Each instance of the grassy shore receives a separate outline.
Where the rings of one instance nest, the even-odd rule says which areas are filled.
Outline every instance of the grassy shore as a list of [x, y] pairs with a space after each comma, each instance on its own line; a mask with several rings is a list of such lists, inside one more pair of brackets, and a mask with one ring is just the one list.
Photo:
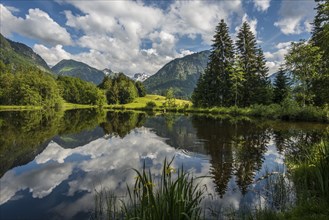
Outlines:
[[[297, 121], [322, 122], [329, 123], [329, 107], [320, 107], [312, 106], [300, 107], [294, 102], [286, 102], [281, 104], [261, 105], [254, 105], [249, 107], [243, 108], [233, 106], [231, 107], [223, 107], [201, 108], [193, 107], [191, 101], [175, 99], [175, 107], [167, 107], [164, 105], [166, 101], [165, 97], [156, 95], [147, 95], [147, 96], [138, 98], [132, 103], [121, 105], [108, 105], [104, 108], [123, 110], [133, 110], [169, 112], [194, 113], [200, 113], [216, 115], [222, 115], [241, 116], [254, 117], [274, 120]], [[151, 108], [146, 104], [152, 101], [155, 105]]]
[[69, 103], [65, 102], [62, 106], [63, 111], [64, 110], [79, 109], [97, 108], [99, 107], [96, 105], [91, 105], [79, 104]]
[[[34, 110], [39, 110], [46, 109], [42, 106], [24, 106], [0, 105], [0, 111], [17, 111]], [[93, 105], [77, 104], [64, 102], [60, 108], [60, 109], [64, 110], [79, 109], [96, 108], [99, 106]]]
[[[164, 107], [164, 106], [166, 102], [166, 98], [164, 96], [154, 95], [147, 95], [144, 97], [139, 97], [134, 100], [134, 102], [126, 104], [107, 105], [105, 106], [106, 108], [117, 109], [125, 109], [136, 110], [134, 109], [141, 110], [145, 110], [162, 111], [167, 107]], [[184, 107], [185, 106], [192, 106], [192, 102], [186, 100], [176, 99], [175, 100], [175, 105], [177, 105], [171, 109], [179, 109]], [[156, 107], [152, 108], [147, 107], [147, 103], [150, 103], [148, 102], [152, 102], [156, 105], [154, 106]], [[166, 108], [169, 109], [171, 108]]]
[[[322, 122], [329, 123], [329, 106], [322, 107], [310, 106], [302, 107], [291, 101], [285, 102], [280, 105], [279, 104], [263, 105], [255, 105], [243, 108], [233, 106], [231, 107], [223, 107], [201, 108], [193, 107], [192, 102], [185, 100], [175, 99], [174, 106], [170, 107], [166, 106], [166, 99], [164, 96], [154, 95], [147, 95], [144, 97], [139, 97], [134, 100], [134, 102], [126, 104], [106, 105], [102, 108], [117, 110], [137, 110], [142, 111], [165, 112], [192, 113], [199, 113], [215, 115], [229, 115], [234, 117], [239, 116], [254, 117], [274, 120], [295, 121]], [[0, 106], [0, 111], [19, 110], [39, 110], [43, 108], [40, 106]], [[62, 106], [63, 110], [93, 108], [97, 108], [100, 106], [92, 105], [87, 105], [67, 103], [65, 102]]]
[[6, 106], [0, 105], [0, 111], [14, 111], [29, 110], [41, 110], [42, 108], [42, 106]]

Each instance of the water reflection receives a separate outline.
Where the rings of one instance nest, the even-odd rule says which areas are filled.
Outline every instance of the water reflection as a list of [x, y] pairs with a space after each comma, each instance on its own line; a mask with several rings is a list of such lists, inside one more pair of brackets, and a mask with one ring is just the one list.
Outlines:
[[106, 134], [117, 135], [123, 138], [127, 134], [136, 127], [140, 127], [143, 123], [145, 118], [145, 114], [132, 112], [107, 112], [96, 109], [84, 109], [82, 110], [72, 110], [63, 112], [47, 111], [23, 111], [13, 112], [5, 111], [0, 113], [0, 177], [9, 169], [18, 165], [22, 165], [28, 163], [46, 147], [50, 140], [54, 141], [64, 148], [73, 148], [84, 145], [92, 141], [102, 137]]
[[12, 167], [26, 163], [32, 160], [39, 153], [43, 150], [50, 138], [57, 134], [58, 130], [58, 125], [62, 114], [53, 112], [27, 111], [23, 112], [0, 112], [0, 176], [2, 176], [6, 171]]
[[[232, 121], [201, 116], [163, 115], [151, 117], [142, 113], [128, 112], [105, 112], [97, 110], [79, 110], [62, 113], [26, 112], [0, 112], [0, 122], [1, 166], [2, 176], [0, 182], [1, 186], [0, 203], [1, 219], [15, 218], [50, 219], [88, 219], [93, 208], [93, 192], [106, 188], [124, 197], [126, 190], [126, 185], [134, 182], [135, 175], [131, 168], [141, 169], [144, 163], [156, 175], [160, 175], [163, 159], [176, 156], [175, 166], [180, 167], [183, 163], [185, 168], [199, 176], [208, 175], [203, 181], [208, 187], [208, 192], [221, 198], [215, 204], [218, 208], [224, 204], [237, 208], [243, 205], [257, 202], [254, 191], [261, 187], [255, 180], [264, 174], [265, 169], [274, 169], [279, 166], [283, 166], [283, 155], [291, 155], [304, 152], [299, 143], [307, 144], [318, 141], [327, 128], [323, 125], [249, 121], [249, 120]], [[213, 200], [208, 199], [209, 206], [214, 204]]]
[[141, 127], [144, 123], [145, 122], [146, 114], [142, 113], [138, 113], [130, 111], [126, 111], [128, 112], [108, 112], [106, 117], [106, 121], [102, 122], [100, 125], [103, 129], [106, 134], [117, 135], [118, 135], [122, 138], [126, 135], [133, 129], [137, 127]]

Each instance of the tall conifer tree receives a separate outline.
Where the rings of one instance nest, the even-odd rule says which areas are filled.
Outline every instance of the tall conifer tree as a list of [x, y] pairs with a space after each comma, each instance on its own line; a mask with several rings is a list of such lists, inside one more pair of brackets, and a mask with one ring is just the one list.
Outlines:
[[288, 80], [288, 78], [282, 66], [281, 66], [277, 75], [274, 82], [274, 93], [273, 102], [276, 103], [281, 103], [284, 99], [288, 97], [289, 93], [290, 87]]
[[250, 25], [246, 22], [244, 22], [241, 27], [237, 35], [236, 48], [237, 57], [238, 56], [242, 63], [243, 72], [245, 73], [245, 81], [243, 85], [242, 94], [243, 99], [241, 104], [244, 106], [248, 106], [252, 104], [262, 103], [265, 104], [269, 98], [269, 82], [267, 78], [267, 74], [268, 70], [265, 64], [266, 62], [263, 54], [262, 49], [257, 47], [257, 43], [255, 37], [250, 28]]
[[319, 3], [316, 8], [316, 13], [313, 24], [312, 36], [312, 40], [315, 46], [318, 46], [323, 52], [322, 63], [324, 64], [322, 68], [318, 70], [319, 72], [319, 77], [314, 80], [313, 84], [314, 94], [315, 94], [314, 103], [317, 105], [321, 105], [329, 103], [329, 0], [315, 0]]
[[326, 60], [328, 66], [329, 64], [329, 13], [329, 0], [316, 0], [316, 2], [318, 2], [316, 9], [316, 13], [313, 24], [312, 36], [312, 40], [316, 46], [320, 47], [324, 52], [324, 57]]
[[226, 23], [222, 19], [217, 26], [213, 41], [212, 50], [210, 55], [208, 64], [204, 75], [200, 77], [199, 81], [195, 90], [192, 98], [195, 105], [207, 106], [228, 106], [232, 104], [231, 87], [230, 78], [230, 74], [233, 69], [234, 59], [234, 54], [233, 43], [231, 38], [229, 34], [229, 29]]

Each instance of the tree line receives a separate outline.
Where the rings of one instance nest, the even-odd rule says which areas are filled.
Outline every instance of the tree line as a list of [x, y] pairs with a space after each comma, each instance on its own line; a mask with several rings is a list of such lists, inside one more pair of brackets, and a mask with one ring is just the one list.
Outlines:
[[143, 85], [139, 82], [135, 82], [127, 77], [122, 72], [113, 78], [105, 77], [102, 83], [98, 86], [75, 77], [63, 76], [58, 76], [57, 78], [53, 75], [42, 71], [36, 67], [25, 67], [22, 65], [5, 64], [0, 60], [0, 105], [27, 105], [51, 107], [60, 107], [63, 103], [64, 100], [70, 103], [96, 105], [101, 106], [107, 104], [123, 104], [131, 102], [137, 97], [146, 95]]
[[308, 41], [303, 40], [292, 43], [289, 52], [285, 57], [285, 61], [281, 66], [273, 86], [269, 81], [265, 58], [261, 47], [257, 45], [256, 37], [252, 32], [248, 22], [244, 22], [239, 30], [234, 44], [229, 34], [229, 29], [224, 20], [220, 21], [216, 28], [211, 52], [205, 73], [201, 75], [192, 96], [192, 101], [195, 106], [205, 107], [220, 106], [237, 106], [244, 107], [259, 104], [281, 103], [288, 100], [296, 102], [302, 106], [309, 105], [314, 105], [321, 106], [329, 103], [329, 48], [328, 44], [329, 40], [329, 0], [324, 1], [317, 1], [316, 14], [313, 24], [312, 38]]

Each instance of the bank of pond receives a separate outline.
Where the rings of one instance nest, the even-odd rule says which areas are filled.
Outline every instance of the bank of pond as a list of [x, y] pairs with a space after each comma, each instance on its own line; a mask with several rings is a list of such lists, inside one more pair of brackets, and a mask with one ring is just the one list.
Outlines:
[[46, 218], [75, 219], [129, 219], [133, 218], [150, 219], [168, 218], [183, 219], [303, 219], [327, 219], [329, 215], [328, 205], [329, 191], [329, 148], [328, 139], [329, 125], [324, 123], [288, 122], [258, 119], [241, 116], [234, 116], [184, 113], [129, 111], [117, 111], [95, 108], [63, 111], [40, 110], [28, 111], [0, 111], [0, 180], [0, 219], [17, 219], [21, 218], [34, 219]]

